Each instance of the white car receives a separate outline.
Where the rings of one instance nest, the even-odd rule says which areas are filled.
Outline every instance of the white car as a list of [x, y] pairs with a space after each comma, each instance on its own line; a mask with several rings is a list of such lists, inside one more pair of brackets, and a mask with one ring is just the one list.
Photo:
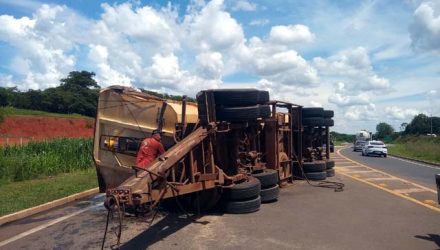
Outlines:
[[387, 157], [387, 146], [381, 141], [376, 141], [372, 140], [374, 141], [367, 141], [363, 147], [362, 150], [362, 155], [364, 156], [373, 155], [377, 155]]

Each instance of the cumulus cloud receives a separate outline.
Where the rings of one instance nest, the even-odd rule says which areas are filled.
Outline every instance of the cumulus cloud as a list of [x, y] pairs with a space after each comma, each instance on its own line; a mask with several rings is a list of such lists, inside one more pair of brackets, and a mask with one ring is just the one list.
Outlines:
[[208, 51], [208, 50], [215, 51], [224, 51], [239, 45], [244, 39], [244, 33], [241, 26], [228, 12], [224, 11], [223, 1], [219, 0], [215, 0], [210, 2], [199, 11], [194, 10], [186, 15], [184, 21], [190, 44], [195, 50]]
[[[66, 73], [74, 69], [76, 61], [73, 55], [67, 52], [74, 49], [75, 39], [68, 38], [79, 29], [83, 23], [78, 15], [63, 6], [52, 7], [48, 5], [42, 5], [34, 14], [32, 19], [28, 17], [17, 18], [6, 15], [0, 15], [0, 40], [15, 47], [18, 51], [11, 60], [10, 68], [20, 79], [19, 89], [35, 89], [51, 87], [58, 85], [60, 79], [66, 75]], [[81, 39], [81, 36], [77, 36], [77, 40]], [[76, 25], [73, 21], [78, 19]]]
[[232, 8], [232, 10], [237, 11], [255, 11], [257, 9], [257, 5], [246, 0], [237, 0]]
[[196, 56], [196, 60], [198, 64], [198, 71], [201, 76], [208, 79], [219, 79], [221, 78], [224, 67], [224, 65], [222, 59], [222, 54], [217, 52], [206, 52], [200, 54]]
[[344, 117], [349, 120], [354, 121], [373, 121], [377, 120], [378, 116], [377, 114], [376, 107], [373, 103], [365, 106], [352, 106], [347, 109], [344, 114]]
[[401, 120], [401, 121], [405, 120], [409, 120], [415, 116], [416, 115], [420, 113], [418, 110], [414, 109], [406, 109], [395, 106], [390, 106], [392, 107], [386, 107], [385, 109], [385, 113], [388, 118], [394, 120]]
[[276, 43], [283, 44], [306, 43], [312, 42], [314, 39], [314, 34], [312, 34], [307, 26], [299, 24], [295, 25], [281, 26], [272, 26], [270, 33], [270, 41]]
[[409, 29], [410, 31], [412, 41], [412, 45], [415, 49], [427, 51], [435, 51], [440, 52], [440, 3], [437, 1], [427, 1], [421, 3], [415, 11], [414, 14], [414, 19]]
[[[0, 40], [18, 52], [9, 61], [12, 74], [2, 76], [1, 86], [18, 85], [20, 89], [42, 89], [59, 85], [59, 80], [73, 70], [83, 69], [96, 72], [96, 80], [103, 87], [115, 84], [179, 93], [194, 94], [195, 90], [205, 88], [216, 88], [223, 84], [222, 79], [225, 75], [229, 75], [244, 71], [259, 78], [272, 83], [272, 92], [284, 91], [283, 95], [290, 97], [292, 92], [305, 96], [315, 94], [309, 89], [318, 86], [319, 78], [316, 69], [293, 48], [294, 44], [312, 41], [314, 36], [306, 25], [298, 25], [274, 26], [266, 36], [246, 38], [241, 24], [228, 13], [222, 0], [216, 0], [206, 3], [202, 1], [192, 1], [182, 17], [172, 4], [159, 8], [138, 4], [125, 3], [117, 4], [102, 4], [102, 13], [98, 19], [86, 18], [65, 6], [53, 5], [43, 5], [30, 17], [17, 18], [6, 15], [0, 15]], [[236, 2], [244, 10], [251, 10], [249, 6], [256, 9], [256, 5], [246, 1]], [[268, 20], [263, 20], [259, 24], [267, 24]]]
[[350, 88], [356, 87], [361, 90], [384, 89], [391, 87], [388, 79], [379, 77], [374, 71], [367, 51], [363, 46], [351, 49], [345, 50], [338, 52], [334, 55], [327, 58], [315, 57], [313, 61], [314, 66], [324, 75], [342, 77], [350, 80], [346, 87]]

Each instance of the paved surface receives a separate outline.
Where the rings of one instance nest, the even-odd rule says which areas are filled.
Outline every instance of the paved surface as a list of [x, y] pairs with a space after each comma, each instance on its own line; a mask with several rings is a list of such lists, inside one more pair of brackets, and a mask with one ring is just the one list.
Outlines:
[[[370, 185], [400, 197], [427, 207], [440, 212], [440, 207], [437, 201], [437, 193], [435, 181], [435, 174], [440, 173], [440, 169], [438, 168], [402, 160], [395, 158], [370, 157], [362, 156], [358, 160], [358, 154], [348, 149], [344, 149], [337, 153], [334, 158], [337, 165], [336, 170], [343, 175]], [[358, 161], [350, 160], [354, 159]]]
[[[440, 212], [434, 207], [405, 198], [404, 193], [400, 196], [386, 190], [380, 185], [374, 186], [361, 179], [365, 173], [349, 173], [348, 169], [356, 164], [341, 156], [335, 155], [337, 175], [330, 180], [344, 182], [346, 186], [344, 192], [335, 192], [331, 189], [313, 187], [304, 182], [297, 181], [294, 185], [283, 188], [278, 202], [263, 205], [258, 212], [244, 215], [212, 214], [187, 218], [183, 215], [175, 214], [163, 214], [157, 218], [154, 224], [148, 229], [147, 219], [127, 218], [124, 222], [124, 230], [122, 236], [122, 249], [262, 249], [440, 249]], [[105, 224], [106, 212], [100, 204], [103, 197], [97, 197], [92, 200], [74, 204], [0, 227], [0, 249], [100, 249]], [[5, 241], [35, 228], [40, 229], [5, 245]], [[115, 235], [110, 232], [106, 248], [115, 243]], [[61, 218], [65, 219], [47, 227], [48, 223]], [[74, 214], [71, 218], [62, 217]]]
[[409, 180], [418, 184], [423, 185], [432, 189], [436, 189], [435, 178], [435, 174], [440, 174], [440, 167], [417, 162], [413, 162], [406, 160], [390, 156], [386, 158], [375, 156], [362, 156], [360, 152], [353, 152], [352, 148], [348, 148], [341, 151], [341, 153], [349, 158], [366, 165], [370, 166], [375, 169], [380, 170], [399, 177]]

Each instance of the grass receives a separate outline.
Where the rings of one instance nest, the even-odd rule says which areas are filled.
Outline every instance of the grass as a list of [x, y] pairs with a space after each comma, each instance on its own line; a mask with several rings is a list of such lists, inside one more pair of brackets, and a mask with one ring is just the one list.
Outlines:
[[388, 147], [389, 154], [399, 156], [420, 160], [436, 163], [440, 163], [440, 138], [424, 137], [418, 137], [413, 136], [407, 137], [400, 138], [394, 141], [393, 144]]
[[83, 170], [93, 166], [92, 155], [92, 139], [63, 138], [50, 141], [42, 142], [31, 142], [23, 147], [17, 145], [0, 148], [0, 180], [13, 181], [17, 181], [28, 180], [45, 176], [50, 176], [63, 173], [73, 172], [77, 170]]
[[33, 110], [23, 109], [8, 106], [6, 107], [0, 107], [0, 122], [3, 116], [47, 116], [51, 117], [70, 118], [76, 118], [89, 119], [93, 119], [90, 117], [85, 116], [78, 114], [67, 114], [53, 113], [42, 111]]
[[98, 186], [96, 174], [96, 170], [92, 167], [87, 169], [78, 171], [71, 173], [65, 173], [52, 177], [47, 177], [39, 179], [16, 182], [1, 181], [0, 184], [1, 189], [0, 196], [0, 216], [1, 216], [15, 212], [42, 204], [93, 188]]

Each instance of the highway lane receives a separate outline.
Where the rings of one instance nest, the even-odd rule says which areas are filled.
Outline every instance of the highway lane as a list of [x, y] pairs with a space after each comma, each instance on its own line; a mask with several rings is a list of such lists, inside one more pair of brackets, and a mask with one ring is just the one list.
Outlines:
[[[331, 180], [345, 183], [345, 191], [336, 193], [332, 189], [312, 187], [302, 180], [282, 189], [278, 202], [263, 204], [260, 210], [255, 213], [240, 215], [215, 213], [198, 216], [194, 215], [189, 218], [182, 214], [168, 213], [164, 212], [157, 217], [153, 225], [149, 227], [148, 218], [137, 218], [129, 217], [125, 219], [121, 243], [122, 249], [274, 249], [434, 249], [440, 248], [440, 212], [429, 209], [337, 173]], [[102, 205], [103, 196], [98, 196], [93, 199], [78, 202], [18, 221], [0, 227], [0, 249], [100, 249], [106, 217], [106, 211]], [[116, 242], [115, 233], [108, 233], [107, 250]]]
[[360, 152], [353, 152], [352, 147], [341, 150], [341, 154], [355, 161], [363, 164], [373, 168], [401, 178], [406, 179], [413, 182], [426, 187], [436, 190], [435, 175], [440, 173], [440, 167], [425, 164], [401, 159], [390, 156], [386, 157], [388, 158], [373, 156], [362, 156]]

